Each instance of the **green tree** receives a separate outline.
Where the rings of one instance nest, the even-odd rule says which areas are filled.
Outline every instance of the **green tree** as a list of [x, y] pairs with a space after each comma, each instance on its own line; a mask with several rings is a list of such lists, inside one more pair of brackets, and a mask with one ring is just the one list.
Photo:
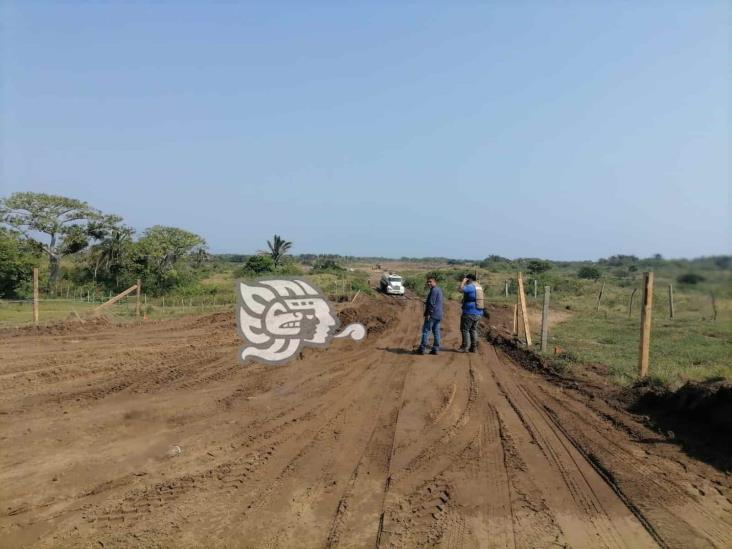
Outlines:
[[18, 237], [16, 233], [0, 228], [0, 297], [17, 297], [23, 286], [30, 283], [32, 276], [32, 268], [36, 263], [36, 258], [29, 244]]
[[145, 230], [138, 243], [142, 249], [159, 270], [163, 270], [175, 265], [180, 259], [200, 248], [206, 246], [205, 240], [197, 234], [179, 228], [157, 225]]
[[264, 274], [274, 272], [275, 268], [274, 262], [269, 255], [256, 255], [248, 258], [244, 265], [238, 273], [238, 276], [255, 276]]
[[292, 242], [287, 241], [280, 237], [279, 235], [275, 234], [272, 241], [267, 241], [268, 246], [270, 251], [269, 254], [273, 261], [275, 268], [279, 266], [285, 255], [288, 253], [292, 246]]
[[197, 234], [178, 228], [158, 225], [145, 230], [141, 238], [135, 244], [132, 251], [133, 257], [132, 261], [134, 265], [133, 269], [137, 275], [144, 279], [147, 286], [160, 291], [177, 285], [186, 279], [176, 268], [180, 260], [186, 257], [194, 256], [199, 250], [207, 248], [205, 240]]
[[528, 262], [527, 268], [528, 272], [532, 274], [539, 274], [549, 270], [553, 267], [550, 262], [543, 260], [532, 260]]
[[490, 255], [479, 263], [479, 266], [484, 269], [493, 270], [497, 270], [510, 268], [512, 266], [512, 262], [510, 259], [497, 255], [493, 254]]
[[195, 268], [201, 268], [205, 264], [211, 261], [212, 257], [207, 250], [205, 246], [198, 246], [192, 253], [192, 261]]
[[578, 271], [577, 276], [582, 279], [586, 279], [595, 280], [599, 279], [601, 277], [601, 273], [597, 268], [589, 266], [582, 266]]
[[[90, 240], [96, 239], [103, 227], [121, 221], [118, 216], [105, 216], [99, 211], [91, 207], [85, 202], [61, 196], [42, 193], [20, 192], [0, 200], [0, 221], [38, 245], [48, 257], [51, 286], [56, 284], [60, 271], [60, 261], [63, 256], [73, 254], [87, 247]], [[43, 240], [39, 240], [35, 235], [42, 235]]]
[[102, 277], [117, 290], [120, 285], [120, 279], [123, 271], [127, 268], [132, 245], [133, 229], [123, 225], [110, 227], [105, 232], [104, 236], [100, 242], [90, 248], [88, 259], [93, 279], [95, 283]]

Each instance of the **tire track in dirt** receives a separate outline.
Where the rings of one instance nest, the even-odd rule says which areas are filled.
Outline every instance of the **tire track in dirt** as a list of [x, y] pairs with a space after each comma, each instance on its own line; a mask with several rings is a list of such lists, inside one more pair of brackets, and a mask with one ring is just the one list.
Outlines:
[[[717, 505], [711, 509], [700, 504], [694, 497], [693, 486], [685, 487], [678, 484], [673, 477], [654, 464], [647, 462], [645, 452], [640, 457], [629, 452], [628, 448], [617, 443], [609, 436], [602, 436], [597, 420], [590, 425], [585, 414], [580, 414], [570, 406], [568, 401], [561, 401], [543, 391], [541, 401], [533, 390], [526, 389], [536, 406], [542, 406], [553, 423], [597, 471], [652, 534], [661, 546], [678, 546], [678, 540], [683, 539], [685, 532], [695, 529], [713, 546], [722, 546], [728, 541], [729, 529], [732, 525], [732, 504], [722, 496], [716, 497]], [[656, 528], [653, 524], [663, 524], [663, 529]], [[628, 478], [628, 471], [633, 471], [632, 480]]]
[[[555, 484], [551, 490], [548, 486], [544, 493], [555, 493], [554, 500], [550, 505], [558, 507], [571, 503], [574, 517], [583, 517], [579, 521], [573, 519], [573, 524], [564, 523], [561, 528], [569, 537], [569, 542], [574, 546], [628, 547], [656, 546], [655, 539], [646, 531], [645, 527], [605, 481], [554, 425], [546, 416], [544, 411], [534, 403], [506, 372], [508, 365], [494, 352], [494, 356], [505, 369], [493, 369], [497, 388], [503, 395], [513, 412], [545, 458], [540, 468], [547, 472], [551, 471], [561, 479], [561, 484], [557, 485], [555, 480], [545, 473], [540, 481]], [[556, 496], [561, 495], [565, 496], [561, 500]]]

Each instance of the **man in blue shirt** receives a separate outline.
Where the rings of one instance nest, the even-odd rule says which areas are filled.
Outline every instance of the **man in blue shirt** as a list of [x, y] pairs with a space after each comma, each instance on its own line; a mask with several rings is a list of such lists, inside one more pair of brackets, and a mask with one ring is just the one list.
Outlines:
[[478, 308], [476, 296], [476, 277], [472, 273], [465, 276], [458, 289], [463, 295], [460, 328], [462, 336], [462, 343], [457, 352], [476, 352], [478, 343], [477, 332], [477, 327], [480, 320], [484, 313], [484, 309]]
[[418, 354], [425, 354], [428, 343], [430, 331], [433, 333], [433, 345], [430, 354], [437, 355], [440, 348], [440, 323], [443, 317], [443, 294], [441, 289], [437, 285], [437, 280], [433, 277], [428, 277], [427, 283], [429, 290], [425, 303], [424, 320], [422, 331], [422, 337], [420, 345], [416, 352]]

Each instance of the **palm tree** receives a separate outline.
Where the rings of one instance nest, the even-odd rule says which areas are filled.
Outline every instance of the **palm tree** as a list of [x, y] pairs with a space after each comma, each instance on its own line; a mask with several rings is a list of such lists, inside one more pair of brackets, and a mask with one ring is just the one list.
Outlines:
[[292, 246], [292, 242], [286, 241], [278, 235], [276, 233], [272, 241], [266, 241], [270, 250], [270, 255], [275, 266], [278, 267]]
[[106, 237], [101, 242], [90, 249], [90, 258], [93, 264], [93, 277], [96, 284], [97, 274], [100, 268], [103, 268], [110, 276], [114, 276], [116, 286], [119, 286], [119, 275], [122, 268], [121, 262], [127, 245], [131, 243], [134, 232], [132, 228], [124, 226], [114, 227]]

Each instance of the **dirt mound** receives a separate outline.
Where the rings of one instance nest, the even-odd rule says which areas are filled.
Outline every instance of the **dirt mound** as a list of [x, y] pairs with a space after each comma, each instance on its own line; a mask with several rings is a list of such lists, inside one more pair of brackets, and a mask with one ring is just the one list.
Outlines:
[[718, 465], [724, 463], [723, 467], [728, 470], [732, 470], [732, 456], [729, 456], [729, 450], [732, 446], [732, 383], [725, 380], [715, 380], [706, 382], [688, 382], [676, 391], [646, 382], [637, 384], [633, 389], [636, 396], [636, 402], [632, 409], [637, 412], [648, 415], [657, 426], [669, 433], [672, 438], [683, 440], [685, 444], [696, 451], [704, 450], [705, 458], [712, 458]]
[[107, 315], [98, 313], [93, 315], [88, 315], [82, 316], [72, 313], [64, 320], [47, 323], [37, 326], [29, 325], [25, 326], [0, 328], [0, 337], [12, 336], [41, 335], [60, 335], [78, 332], [92, 332], [119, 323], [119, 320], [113, 318]]
[[215, 327], [228, 328], [236, 325], [236, 319], [234, 311], [227, 311], [214, 313], [201, 316], [193, 317], [189, 324], [192, 327]]
[[362, 323], [367, 329], [367, 333], [373, 335], [381, 333], [387, 329], [395, 320], [397, 317], [396, 311], [388, 311], [378, 310], [371, 306], [354, 307], [348, 306], [337, 313], [342, 326], [352, 323]]
[[641, 383], [635, 386], [638, 396], [637, 406], [640, 408], [665, 410], [670, 413], [682, 413], [688, 418], [694, 417], [701, 422], [728, 433], [732, 433], [732, 383], [725, 380], [716, 380], [707, 382], [688, 382], [677, 390], [673, 391], [663, 387]]

